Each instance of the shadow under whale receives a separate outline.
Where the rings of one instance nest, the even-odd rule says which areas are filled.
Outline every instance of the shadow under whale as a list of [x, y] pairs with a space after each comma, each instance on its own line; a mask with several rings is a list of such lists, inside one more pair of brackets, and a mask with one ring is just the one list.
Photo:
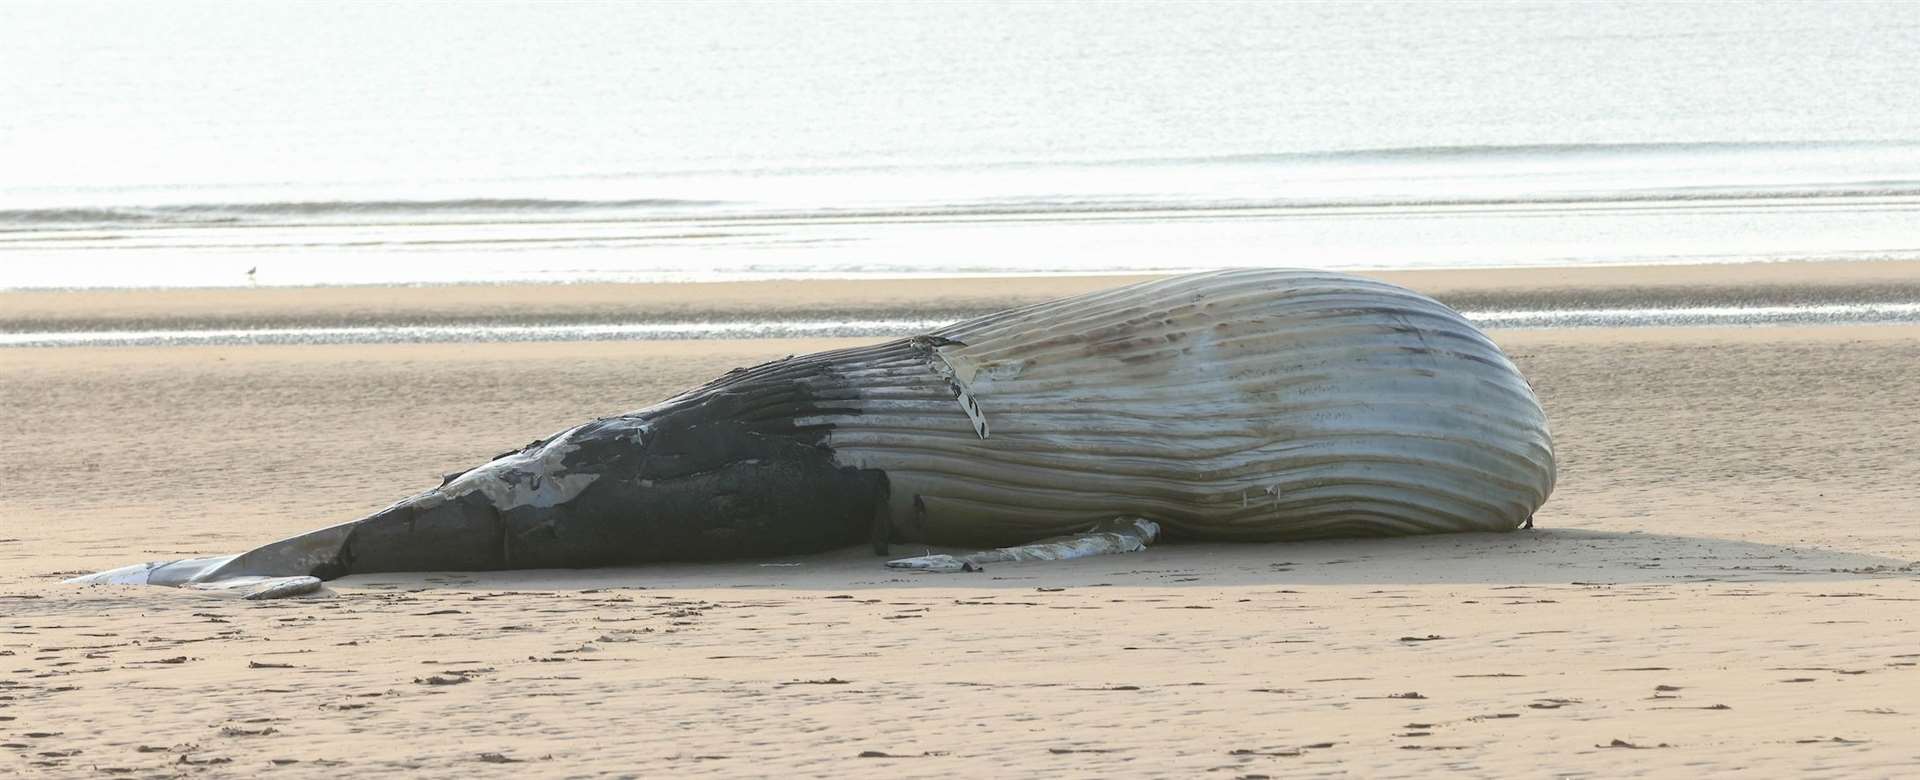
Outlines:
[[1022, 589], [1108, 585], [1118, 576], [1162, 575], [1149, 584], [1156, 587], [1417, 585], [1566, 586], [1838, 582], [1894, 578], [1920, 579], [1920, 562], [1813, 546], [1789, 546], [1711, 537], [1563, 528], [1513, 532], [1360, 539], [1335, 539], [1267, 544], [1168, 542], [1126, 556], [986, 566], [984, 572], [959, 578], [874, 570], [868, 553], [852, 550], [752, 561], [655, 564], [585, 570], [565, 569], [353, 575], [329, 583], [342, 588], [447, 587], [466, 589], [572, 589], [642, 587], [832, 590], [912, 586]]

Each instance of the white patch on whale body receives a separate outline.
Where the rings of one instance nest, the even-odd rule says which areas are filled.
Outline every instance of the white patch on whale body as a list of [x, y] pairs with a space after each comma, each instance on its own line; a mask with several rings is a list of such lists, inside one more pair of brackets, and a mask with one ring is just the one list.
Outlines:
[[946, 380], [963, 413], [967, 416], [977, 436], [983, 440], [989, 438], [990, 428], [972, 388], [973, 381], [978, 372], [977, 367], [972, 361], [956, 353], [943, 352], [937, 347], [932, 349], [930, 367]]
[[[505, 511], [528, 506], [545, 508], [568, 502], [601, 476], [597, 474], [565, 474], [564, 459], [580, 447], [569, 441], [576, 428], [557, 435], [536, 450], [507, 456], [466, 472], [435, 491], [449, 500], [476, 491], [483, 493], [499, 511]], [[421, 508], [429, 508], [437, 502], [421, 503]]]

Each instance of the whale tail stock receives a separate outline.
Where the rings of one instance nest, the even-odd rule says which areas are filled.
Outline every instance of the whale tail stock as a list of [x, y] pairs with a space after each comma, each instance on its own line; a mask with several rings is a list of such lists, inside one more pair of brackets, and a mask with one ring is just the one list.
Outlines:
[[[641, 412], [596, 420], [561, 432], [444, 479], [441, 484], [364, 517], [273, 542], [236, 555], [137, 564], [69, 580], [73, 584], [147, 584], [236, 593], [246, 598], [269, 598], [317, 592], [322, 581], [350, 574], [588, 567], [670, 560], [709, 560], [816, 552], [848, 546], [870, 537], [885, 507], [887, 485], [884, 473], [836, 465], [814, 431], [793, 429], [792, 415], [770, 421], [760, 419], [767, 395], [716, 385]], [[773, 408], [793, 391], [787, 382], [774, 384]]]
[[226, 577], [213, 576], [227, 563], [240, 556], [221, 556], [138, 564], [65, 580], [67, 584], [94, 585], [156, 585], [178, 587], [255, 600], [305, 595], [323, 590], [322, 579], [312, 576], [271, 576], [257, 575]]
[[[356, 521], [335, 525], [277, 541], [239, 554], [137, 564], [65, 580], [70, 584], [97, 585], [148, 585], [177, 587], [254, 600], [304, 595], [321, 591], [323, 581], [349, 572], [356, 535], [385, 526], [415, 526], [413, 506], [421, 496], [416, 496]], [[417, 535], [415, 550], [436, 550], [435, 541], [431, 525]]]

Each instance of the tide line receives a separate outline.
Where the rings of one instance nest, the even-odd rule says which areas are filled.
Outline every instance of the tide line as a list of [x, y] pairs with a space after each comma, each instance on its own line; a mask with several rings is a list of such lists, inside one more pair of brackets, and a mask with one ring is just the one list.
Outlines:
[[[529, 325], [476, 324], [275, 328], [0, 332], [0, 347], [157, 346], [203, 346], [606, 341], [868, 337], [899, 337], [928, 332], [949, 323], [945, 320], [917, 319], [875, 320], [792, 320]], [[1463, 312], [1467, 318], [1484, 328], [1525, 329], [1610, 327], [1741, 326], [1920, 323], [1920, 302], [1704, 307], [1556, 309]]]

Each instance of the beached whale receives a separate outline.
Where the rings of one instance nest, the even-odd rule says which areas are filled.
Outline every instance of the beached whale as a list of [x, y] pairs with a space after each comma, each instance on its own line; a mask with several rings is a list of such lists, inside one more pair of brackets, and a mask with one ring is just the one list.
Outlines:
[[883, 552], [890, 541], [976, 547], [1042, 544], [973, 558], [936, 556], [895, 563], [914, 568], [960, 568], [985, 560], [1135, 549], [1155, 538], [1252, 541], [1514, 529], [1527, 521], [1554, 488], [1555, 460], [1546, 418], [1527, 382], [1497, 346], [1462, 316], [1428, 297], [1379, 281], [1324, 271], [1251, 269], [1185, 275], [1003, 311], [906, 339], [800, 356], [738, 370], [652, 407], [560, 431], [365, 517], [229, 556], [131, 566], [75, 580], [235, 588], [259, 597], [310, 591], [322, 580], [355, 573], [599, 566], [654, 561], [786, 556], [870, 542]]

